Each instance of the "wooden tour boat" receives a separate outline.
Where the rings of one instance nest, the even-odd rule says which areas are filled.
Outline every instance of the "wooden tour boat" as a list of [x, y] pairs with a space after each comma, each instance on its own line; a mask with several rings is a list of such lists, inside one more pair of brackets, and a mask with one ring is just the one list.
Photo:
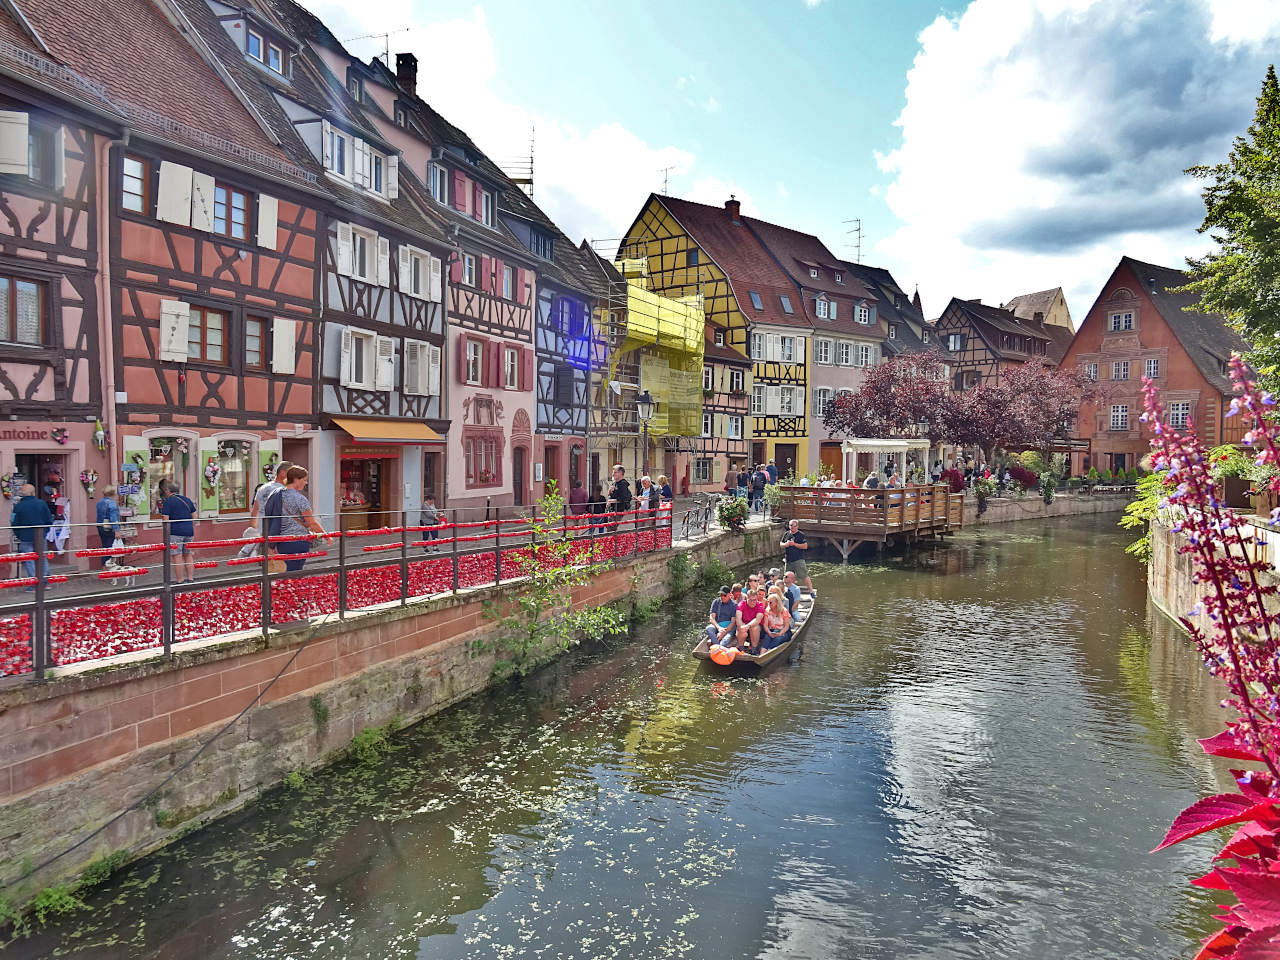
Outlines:
[[721, 664], [711, 659], [709, 641], [705, 634], [692, 652], [693, 657], [704, 662], [711, 670], [727, 674], [758, 674], [789, 659], [792, 651], [797, 649], [812, 619], [815, 606], [815, 596], [803, 594], [796, 611], [799, 622], [793, 626], [790, 637], [785, 643], [759, 654], [751, 654], [738, 651], [731, 663]]

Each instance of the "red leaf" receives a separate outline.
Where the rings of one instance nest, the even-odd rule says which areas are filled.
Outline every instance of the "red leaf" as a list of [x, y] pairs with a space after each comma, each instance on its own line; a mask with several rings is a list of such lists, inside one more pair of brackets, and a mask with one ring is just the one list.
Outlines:
[[1226, 882], [1248, 915], [1249, 925], [1256, 930], [1265, 926], [1275, 927], [1280, 924], [1280, 876], [1268, 873], [1242, 869], [1220, 868], [1216, 871]]
[[1230, 926], [1203, 941], [1202, 947], [1193, 960], [1219, 960], [1224, 957], [1228, 957], [1239, 941], [1240, 934], [1245, 932], [1245, 928], [1237, 926]]
[[1251, 857], [1274, 849], [1275, 843], [1274, 830], [1257, 822], [1251, 821], [1242, 824], [1215, 858], [1216, 859]]
[[1261, 762], [1263, 758], [1251, 748], [1241, 744], [1232, 730], [1226, 730], [1210, 738], [1204, 738], [1197, 740], [1207, 754], [1226, 758], [1247, 760]]
[[1273, 925], [1262, 928], [1252, 930], [1240, 940], [1234, 952], [1230, 955], [1233, 960], [1280, 960], [1280, 943], [1276, 942], [1276, 937], [1280, 932], [1280, 926]]
[[1156, 852], [1167, 847], [1208, 831], [1235, 823], [1258, 819], [1272, 809], [1271, 801], [1255, 804], [1249, 799], [1238, 793], [1232, 793], [1203, 798], [1181, 812], [1174, 821], [1164, 839], [1152, 852]]
[[1213, 870], [1208, 873], [1189, 881], [1191, 885], [1207, 889], [1227, 890], [1229, 888], [1225, 881], [1219, 876], [1216, 870]]

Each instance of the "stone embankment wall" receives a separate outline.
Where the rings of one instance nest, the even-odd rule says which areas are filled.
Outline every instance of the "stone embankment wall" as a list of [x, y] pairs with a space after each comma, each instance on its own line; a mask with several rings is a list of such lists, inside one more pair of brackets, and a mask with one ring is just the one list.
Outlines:
[[980, 517], [977, 512], [976, 498], [968, 491], [964, 509], [964, 525], [1002, 523], [1022, 520], [1097, 514], [1122, 511], [1132, 498], [1127, 494], [1064, 494], [1056, 496], [1053, 503], [1046, 505], [1038, 494], [1029, 493], [1022, 499], [994, 498], [988, 502], [988, 508]]
[[[361, 731], [390, 724], [409, 725], [488, 687], [492, 679], [493, 655], [472, 655], [472, 641], [491, 639], [497, 631], [484, 616], [483, 603], [511, 596], [518, 587], [505, 585], [349, 617], [296, 630], [221, 642], [176, 652], [172, 659], [152, 658], [0, 690], [0, 882], [13, 880], [140, 800], [264, 690], [261, 701], [165, 788], [156, 800], [129, 812], [95, 840], [5, 892], [9, 899], [20, 903], [41, 887], [78, 874], [90, 860], [121, 849], [134, 857], [245, 804], [289, 774], [322, 764], [340, 754]], [[676, 547], [621, 562], [575, 592], [574, 605], [601, 605], [625, 597], [635, 584], [639, 597], [667, 597], [671, 582], [667, 560], [683, 550]], [[732, 567], [778, 554], [776, 530], [752, 527], [744, 536], [717, 535], [688, 550], [699, 563], [713, 556]], [[305, 642], [306, 646], [273, 687], [268, 683]]]

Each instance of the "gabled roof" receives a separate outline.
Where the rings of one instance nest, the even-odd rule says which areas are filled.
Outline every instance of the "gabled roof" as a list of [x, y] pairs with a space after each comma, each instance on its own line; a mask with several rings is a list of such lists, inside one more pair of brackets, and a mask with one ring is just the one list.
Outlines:
[[[727, 276], [739, 308], [749, 323], [763, 323], [811, 329], [812, 325], [806, 315], [804, 305], [790, 278], [770, 256], [758, 239], [741, 221], [734, 223], [724, 209], [673, 197], [651, 194], [650, 201], [655, 199], [662, 204]], [[763, 310], [756, 310], [750, 300], [749, 291], [760, 293]], [[788, 296], [794, 312], [788, 315], [781, 307], [780, 296]]]
[[732, 363], [747, 367], [752, 364], [752, 360], [741, 353], [726, 345], [718, 345], [714, 342], [714, 338], [709, 336], [705, 339], [704, 354], [705, 358], [719, 362]]
[[[857, 277], [851, 277], [839, 259], [827, 249], [819, 238], [793, 229], [742, 215], [741, 220], [747, 225], [795, 282], [810, 291], [825, 293], [854, 300], [875, 300], [874, 294]], [[834, 278], [836, 272], [842, 273], [844, 283], [837, 283]], [[820, 277], [814, 279], [810, 274], [810, 268], [817, 268]]]
[[1150, 299], [1205, 379], [1223, 394], [1231, 394], [1233, 387], [1224, 366], [1233, 352], [1247, 352], [1250, 348], [1248, 342], [1229, 326], [1221, 315], [1205, 313], [1195, 309], [1200, 303], [1199, 293], [1173, 293], [1171, 288], [1182, 286], [1192, 278], [1184, 271], [1143, 262], [1126, 256], [1120, 260], [1120, 267], [1127, 268]]
[[877, 300], [877, 309], [880, 316], [891, 322], [911, 321], [920, 326], [926, 326], [927, 322], [922, 314], [886, 269], [853, 262], [841, 261], [841, 265], [854, 277], [870, 290]]
[[1007, 310], [973, 301], [953, 298], [947, 308], [955, 309], [981, 330], [986, 330], [989, 335], [986, 339], [990, 348], [1001, 358], [1020, 361], [1037, 356], [1024, 351], [1004, 348], [1000, 337], [1005, 333], [1020, 337], [1031, 337], [1047, 343], [1044, 359], [1055, 364], [1060, 361], [1073, 336], [1072, 331], [1064, 327], [1022, 320]]
[[1056, 298], [1062, 294], [1061, 287], [1016, 296], [1003, 305], [1003, 308], [1023, 319], [1033, 319], [1037, 311], [1043, 316], [1047, 317]]

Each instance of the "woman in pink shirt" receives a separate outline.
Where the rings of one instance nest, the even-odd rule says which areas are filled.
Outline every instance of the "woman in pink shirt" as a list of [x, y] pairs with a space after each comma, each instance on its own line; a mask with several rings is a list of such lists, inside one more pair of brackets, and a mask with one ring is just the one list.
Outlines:
[[748, 593], [747, 597], [738, 606], [738, 629], [737, 634], [739, 642], [744, 644], [743, 648], [752, 651], [758, 650], [760, 642], [761, 626], [765, 611], [763, 588], [756, 588]]

